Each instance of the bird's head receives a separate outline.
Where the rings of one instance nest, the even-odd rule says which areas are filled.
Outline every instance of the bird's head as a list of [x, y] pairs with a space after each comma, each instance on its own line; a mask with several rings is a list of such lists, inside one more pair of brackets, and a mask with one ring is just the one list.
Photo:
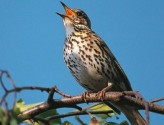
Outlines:
[[70, 8], [67, 6], [62, 2], [61, 3], [65, 10], [66, 14], [64, 14], [56, 13], [59, 15], [63, 18], [64, 26], [67, 28], [69, 28], [73, 26], [77, 27], [76, 26], [80, 28], [80, 27], [84, 27], [91, 28], [91, 25], [90, 20], [85, 12], [79, 9], [74, 9]]

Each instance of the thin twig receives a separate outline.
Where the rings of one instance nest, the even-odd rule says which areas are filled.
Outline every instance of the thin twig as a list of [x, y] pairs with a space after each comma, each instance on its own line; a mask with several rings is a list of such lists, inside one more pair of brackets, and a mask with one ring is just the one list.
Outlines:
[[56, 92], [60, 95], [64, 97], [70, 98], [73, 97], [69, 95], [64, 93], [61, 91], [55, 86], [55, 88], [54, 86], [55, 92]]
[[47, 101], [49, 102], [53, 101], [53, 98], [55, 91], [54, 87], [52, 87], [49, 93], [49, 95]]
[[149, 102], [153, 103], [158, 102], [160, 101], [163, 101], [164, 99], [164, 98], [157, 98], [159, 99], [154, 99]]
[[[10, 72], [5, 71], [7, 72], [5, 72], [7, 77], [9, 81], [10, 84], [11, 82], [11, 86], [12, 85], [14, 89], [16, 88], [16, 85], [14, 81], [11, 77], [9, 73]], [[13, 109], [15, 106], [16, 102], [17, 92], [15, 91], [14, 94], [13, 105]]]
[[7, 92], [8, 91], [3, 82], [3, 78], [2, 80], [3, 75], [7, 72], [4, 70], [0, 70], [0, 83], [4, 91]]
[[79, 116], [80, 115], [75, 115], [75, 119], [80, 123], [78, 124], [84, 125], [88, 125], [82, 121]]
[[9, 90], [3, 95], [1, 101], [0, 99], [0, 104], [1, 106], [4, 100], [8, 95], [8, 94], [18, 92], [25, 90], [38, 90], [44, 92], [42, 91], [48, 92], [52, 89], [50, 88], [43, 87], [35, 86], [26, 86], [22, 87], [19, 87], [12, 89]]
[[[9, 90], [6, 88], [5, 84], [4, 84], [2, 79], [3, 75], [6, 75], [7, 79], [8, 79], [10, 84], [11, 84], [14, 89], [16, 88], [16, 85], [10, 75], [8, 71], [4, 70], [0, 70], [1, 74], [0, 72], [0, 81], [1, 85], [5, 92], [6, 93], [8, 93]], [[15, 90], [14, 94], [13, 105], [13, 107], [15, 107], [16, 101], [17, 92]]]
[[[58, 115], [51, 116], [46, 118], [45, 119], [49, 121], [52, 120], [60, 118], [68, 117], [72, 116], [81, 115], [88, 115], [88, 111], [87, 113], [86, 110], [80, 110], [82, 111], [77, 110], [77, 111], [67, 113]], [[94, 114], [105, 114], [114, 113], [110, 110], [105, 110], [107, 111], [89, 111], [89, 113]]]

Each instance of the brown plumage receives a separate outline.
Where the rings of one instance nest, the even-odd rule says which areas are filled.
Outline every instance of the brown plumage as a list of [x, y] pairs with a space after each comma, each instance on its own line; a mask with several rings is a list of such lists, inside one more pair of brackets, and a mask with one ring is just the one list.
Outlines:
[[[91, 24], [89, 19], [86, 13], [81, 10], [77, 9], [71, 9], [67, 7], [64, 3], [61, 4], [65, 7], [66, 14], [62, 14], [56, 13], [59, 15], [63, 18], [64, 25], [66, 30], [66, 37], [64, 47], [64, 60], [67, 66], [72, 74], [75, 78], [83, 87], [89, 91], [93, 92], [97, 92], [108, 86], [108, 83], [112, 83], [112, 87], [109, 91], [128, 91], [132, 90], [130, 83], [128, 79], [123, 70], [114, 56], [108, 47], [105, 43], [95, 32], [91, 30]], [[133, 125], [145, 125], [146, 123], [145, 121], [139, 113], [139, 112], [132, 107], [131, 107], [117, 103], [110, 103], [113, 105], [123, 112], [131, 123]]]

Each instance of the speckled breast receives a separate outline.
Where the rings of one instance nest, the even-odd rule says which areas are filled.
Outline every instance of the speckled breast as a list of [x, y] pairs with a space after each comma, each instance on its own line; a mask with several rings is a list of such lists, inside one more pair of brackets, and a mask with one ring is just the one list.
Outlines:
[[103, 59], [101, 55], [101, 51], [97, 48], [96, 50], [97, 45], [96, 44], [93, 40], [81, 37], [80, 35], [76, 36], [77, 35], [72, 35], [69, 37], [67, 37], [65, 42], [64, 49], [64, 61], [72, 74], [81, 85], [86, 89], [92, 91], [99, 91], [108, 85], [108, 79], [102, 71], [102, 69], [106, 70], [105, 69], [106, 64], [104, 59]]

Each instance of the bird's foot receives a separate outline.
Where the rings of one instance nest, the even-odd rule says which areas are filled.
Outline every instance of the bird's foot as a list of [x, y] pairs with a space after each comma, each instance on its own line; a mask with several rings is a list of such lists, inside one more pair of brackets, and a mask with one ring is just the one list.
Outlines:
[[138, 100], [143, 100], [144, 99], [143, 96], [138, 92], [140, 91], [124, 91], [123, 94], [137, 98], [135, 99]]
[[87, 104], [87, 96], [91, 97], [90, 96], [90, 93], [92, 92], [86, 91], [82, 94], [82, 98]]
[[99, 97], [100, 97], [101, 101], [103, 101], [105, 96], [105, 94], [108, 90], [112, 88], [112, 83], [108, 83], [108, 86], [104, 88], [95, 95]]

